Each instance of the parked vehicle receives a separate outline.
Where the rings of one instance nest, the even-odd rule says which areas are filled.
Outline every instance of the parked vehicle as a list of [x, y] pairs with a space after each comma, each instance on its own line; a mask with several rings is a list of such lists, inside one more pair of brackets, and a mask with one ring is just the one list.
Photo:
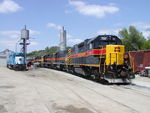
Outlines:
[[145, 69], [139, 73], [141, 74], [139, 75], [146, 77], [150, 77], [150, 65], [149, 67], [145, 67]]
[[145, 67], [145, 72], [144, 76], [149, 77], [150, 77], [150, 65], [149, 67]]

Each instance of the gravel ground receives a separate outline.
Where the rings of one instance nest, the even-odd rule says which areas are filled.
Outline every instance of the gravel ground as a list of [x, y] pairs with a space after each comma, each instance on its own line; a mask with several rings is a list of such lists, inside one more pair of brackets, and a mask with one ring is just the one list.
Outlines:
[[[150, 88], [137, 85], [104, 85], [97, 83], [63, 72], [50, 69], [43, 69], [45, 68], [38, 69], [34, 69], [27, 71], [16, 71], [10, 70], [6, 68], [0, 68], [0, 113], [150, 113]], [[134, 82], [139, 83], [137, 82], [144, 80], [139, 77], [136, 81], [135, 79]], [[149, 83], [146, 77], [144, 82]]]
[[137, 75], [136, 77], [137, 78], [133, 80], [132, 83], [139, 86], [144, 87], [150, 88], [150, 78], [148, 77], [141, 77]]

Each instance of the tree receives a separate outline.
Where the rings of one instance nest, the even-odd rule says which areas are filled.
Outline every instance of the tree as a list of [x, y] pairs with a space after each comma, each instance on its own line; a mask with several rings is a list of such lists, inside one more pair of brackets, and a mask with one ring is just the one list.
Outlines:
[[144, 49], [144, 44], [146, 41], [146, 40], [142, 34], [142, 33], [137, 30], [134, 26], [129, 26], [129, 28], [127, 29], [125, 28], [120, 31], [119, 32], [120, 38], [121, 36], [122, 41], [126, 48], [126, 51], [131, 51]]
[[42, 56], [48, 54], [54, 53], [58, 51], [59, 47], [55, 46], [51, 46], [53, 47], [46, 47], [45, 50], [34, 51], [27, 54], [29, 55], [26, 56], [31, 57], [35, 57]]
[[150, 49], [150, 40], [148, 40], [144, 42], [143, 46], [142, 46], [145, 51], [146, 48], [146, 50]]

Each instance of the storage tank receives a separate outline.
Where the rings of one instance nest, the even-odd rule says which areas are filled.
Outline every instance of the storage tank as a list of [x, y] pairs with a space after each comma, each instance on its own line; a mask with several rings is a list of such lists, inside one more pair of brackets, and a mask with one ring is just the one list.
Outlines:
[[63, 26], [62, 29], [60, 31], [60, 51], [64, 51], [66, 48], [66, 31]]
[[28, 40], [29, 38], [29, 30], [26, 29], [26, 25], [25, 28], [21, 30], [21, 38], [24, 39]]

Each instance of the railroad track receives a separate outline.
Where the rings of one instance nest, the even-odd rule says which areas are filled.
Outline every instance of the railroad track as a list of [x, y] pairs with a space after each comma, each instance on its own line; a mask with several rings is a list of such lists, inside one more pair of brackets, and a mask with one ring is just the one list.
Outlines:
[[[55, 75], [53, 75], [53, 78], [47, 77], [45, 78], [43, 77], [44, 80], [48, 79], [50, 80], [54, 79], [53, 80], [59, 81], [58, 83], [61, 89], [61, 86], [64, 87], [67, 92], [69, 91], [78, 98], [79, 98], [79, 103], [81, 103], [83, 105], [90, 106], [87, 108], [92, 108], [90, 109], [94, 111], [94, 113], [99, 113], [95, 107], [96, 106], [93, 106], [91, 102], [85, 98], [83, 97], [85, 96], [81, 95], [83, 93], [78, 92], [78, 90], [76, 89], [81, 88], [82, 90], [82, 87], [88, 91], [86, 92], [93, 92], [98, 95], [99, 95], [109, 101], [112, 102], [116, 103], [119, 107], [119, 105], [122, 106], [127, 109], [134, 113], [139, 113], [139, 112], [136, 108], [125, 103], [121, 100], [117, 100], [117, 98], [113, 98], [113, 96], [109, 95], [106, 94], [106, 92], [102, 93], [97, 90], [99, 89], [94, 89], [95, 86], [103, 85], [99, 83], [94, 83], [94, 85], [90, 79], [89, 84], [90, 85], [86, 85], [87, 82], [84, 81], [87, 81], [82, 79], [82, 80], [75, 77], [72, 78], [70, 74], [69, 76], [71, 77], [62, 76], [64, 75], [60, 76], [59, 74], [65, 74], [63, 71], [63, 73], [60, 71], [58, 72], [55, 70], [51, 72]], [[132, 84], [130, 85], [117, 85], [111, 84], [113, 85], [105, 85], [109, 87], [108, 88], [107, 90], [109, 90], [109, 88], [116, 90], [123, 91], [127, 91], [124, 93], [133, 92], [130, 94], [138, 94], [139, 96], [140, 97], [145, 96], [146, 98], [150, 98], [150, 96], [142, 91], [142, 89], [148, 89], [146, 87], [142, 87], [137, 85]], [[46, 81], [44, 84], [48, 87], [49, 87], [56, 91], [57, 93], [58, 89], [59, 88], [55, 87], [49, 86], [49, 83], [47, 83], [51, 81]], [[63, 92], [62, 91], [62, 95], [66, 96], [67, 98], [73, 101], [75, 101], [75, 99], [71, 97], [67, 94]], [[118, 95], [120, 93], [119, 91]], [[75, 87], [72, 86], [74, 85]], [[46, 76], [48, 76], [47, 74]], [[141, 89], [139, 89], [140, 87]], [[113, 91], [112, 89], [111, 91]], [[76, 79], [78, 80], [75, 80]]]
[[142, 86], [140, 86], [135, 84], [132, 84], [128, 85], [121, 85], [116, 87], [120, 88], [129, 89], [134, 92], [138, 94], [143, 95], [147, 97], [150, 97], [150, 94], [146, 94], [144, 91], [146, 88], [146, 90], [150, 90], [150, 88]]

